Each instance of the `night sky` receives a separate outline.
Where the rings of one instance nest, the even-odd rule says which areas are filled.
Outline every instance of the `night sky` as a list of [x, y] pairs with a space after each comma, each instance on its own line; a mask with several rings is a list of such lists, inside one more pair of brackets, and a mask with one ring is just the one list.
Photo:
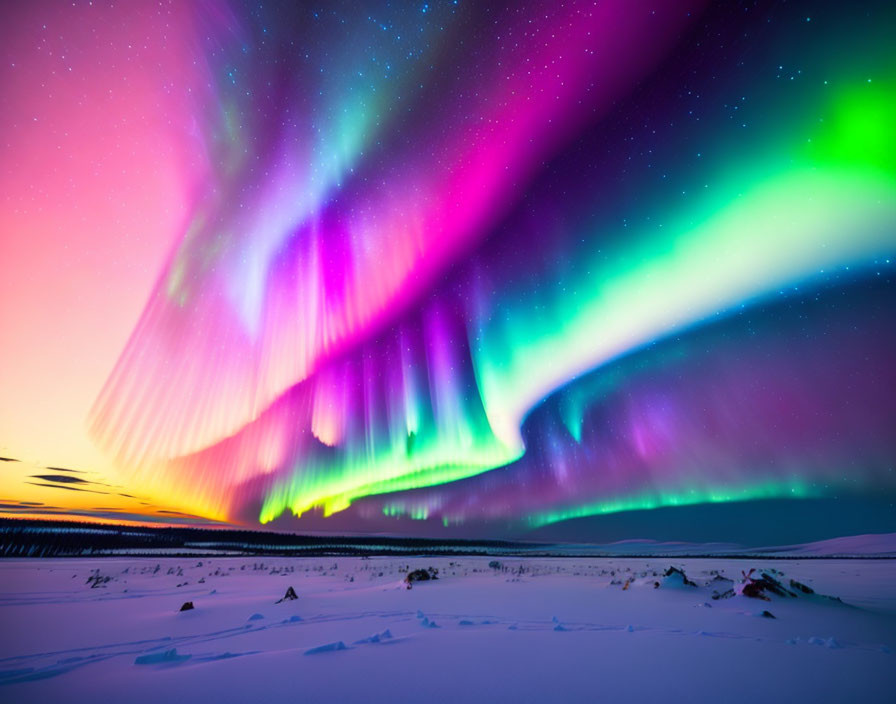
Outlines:
[[[12, 458], [89, 467], [141, 506], [77, 504], [79, 517], [181, 510], [184, 517], [280, 529], [607, 541], [633, 537], [772, 544], [896, 529], [896, 6], [889, 2], [458, 2], [423, 3], [48, 3], [4, 9], [3, 92], [2, 318], [0, 449]], [[40, 491], [0, 474], [2, 494], [41, 505]]]

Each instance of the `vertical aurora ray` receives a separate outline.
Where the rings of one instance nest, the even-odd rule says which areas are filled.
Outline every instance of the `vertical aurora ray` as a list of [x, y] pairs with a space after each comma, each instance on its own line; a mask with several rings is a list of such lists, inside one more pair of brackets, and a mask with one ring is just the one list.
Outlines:
[[[839, 423], [868, 464], [854, 471], [856, 490], [894, 486], [882, 468], [896, 452], [885, 436], [896, 411], [874, 388], [883, 379], [891, 338], [879, 333], [873, 298], [851, 297], [868, 338], [848, 340], [849, 360], [873, 359], [855, 392], [832, 383], [828, 397], [815, 388], [838, 363], [830, 351], [788, 339], [788, 330], [765, 324], [760, 342], [732, 327], [742, 349], [712, 331], [752, 309], [788, 320], [779, 303], [837, 286], [874, 288], [896, 254], [896, 152], [890, 127], [896, 120], [896, 61], [879, 18], [847, 17], [868, 33], [839, 36], [834, 22], [816, 22], [799, 46], [761, 15], [741, 20], [719, 5], [700, 15], [697, 4], [651, 13], [637, 3], [569, 3], [497, 13], [447, 5], [425, 20], [397, 10], [391, 20], [346, 11], [348, 30], [328, 25], [322, 36], [352, 36], [322, 65], [309, 34], [300, 52], [276, 32], [263, 56], [228, 62], [237, 68], [217, 92], [223, 109], [211, 117], [211, 182], [91, 419], [100, 442], [159, 492], [192, 496], [197, 512], [269, 522], [284, 512], [403, 516], [454, 523], [499, 519], [535, 527], [572, 517], [652, 507], [782, 497], [827, 496], [841, 487], [846, 449], [825, 443], [831, 424], [810, 419], [813, 399]], [[796, 410], [781, 433], [770, 433], [754, 415], [775, 416], [779, 399], [762, 380], [774, 379]], [[881, 422], [862, 415], [864, 431], [837, 410], [844, 397], [853, 405], [872, 398]], [[825, 319], [846, 339], [846, 312], [813, 311], [812, 336], [823, 341]], [[624, 365], [667, 343], [670, 351], [639, 376]], [[725, 49], [717, 67], [706, 67], [699, 38], [715, 36]], [[232, 35], [236, 55], [266, 26], [256, 18]], [[718, 356], [735, 357], [719, 379], [703, 378]], [[790, 28], [800, 11], [773, 7], [767, 14]], [[704, 341], [704, 351], [668, 343], [674, 337]], [[794, 348], [818, 359], [801, 370]], [[803, 70], [790, 67], [800, 53], [811, 58]], [[745, 401], [725, 405], [721, 387]], [[759, 35], [757, 54], [741, 36]]]
[[[247, 60], [241, 35], [226, 25], [224, 49], [213, 51], [210, 63], [229, 80], [223, 81], [238, 106], [218, 132], [234, 143], [216, 161], [222, 177], [212, 173], [209, 194], [197, 206], [198, 217], [148, 307], [95, 408], [91, 422], [95, 436], [126, 465], [141, 466], [209, 446], [258, 416], [277, 396], [309, 376], [325, 361], [369, 337], [413, 303], [445, 268], [477, 242], [518, 197], [518, 189], [592, 113], [606, 112], [631, 83], [652, 68], [698, 1], [646, 14], [621, 2], [573, 3], [540, 12], [538, 29], [512, 7], [501, 11], [508, 39], [471, 56], [451, 26], [458, 12], [469, 22], [485, 21], [475, 9], [446, 4], [422, 15], [399, 8], [383, 19], [350, 5], [327, 14], [329, 24], [302, 11], [275, 31], [256, 16], [239, 28], [253, 39]], [[339, 56], [331, 58], [328, 37], [338, 36]], [[380, 109], [369, 119], [366, 94]], [[231, 68], [230, 52], [247, 68]], [[320, 144], [323, 135], [332, 135], [336, 144]], [[303, 44], [288, 34], [302, 30]]]

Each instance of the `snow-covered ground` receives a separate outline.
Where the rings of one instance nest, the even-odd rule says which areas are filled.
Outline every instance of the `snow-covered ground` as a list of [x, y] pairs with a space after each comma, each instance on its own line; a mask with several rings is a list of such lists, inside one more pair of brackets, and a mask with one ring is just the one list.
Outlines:
[[[629, 701], [651, 696], [667, 701], [893, 702], [896, 686], [896, 560], [768, 560], [680, 559], [670, 558], [197, 558], [8, 560], [0, 562], [0, 702], [324, 702]], [[711, 598], [738, 588], [750, 567], [767, 574], [797, 596]], [[409, 569], [437, 567], [439, 580], [405, 586], [402, 579]], [[670, 564], [681, 568], [697, 586], [685, 585], [679, 575], [662, 576]], [[299, 598], [275, 603], [293, 586]], [[809, 595], [789, 583], [791, 578], [817, 592]], [[188, 600], [195, 609], [177, 611]]]

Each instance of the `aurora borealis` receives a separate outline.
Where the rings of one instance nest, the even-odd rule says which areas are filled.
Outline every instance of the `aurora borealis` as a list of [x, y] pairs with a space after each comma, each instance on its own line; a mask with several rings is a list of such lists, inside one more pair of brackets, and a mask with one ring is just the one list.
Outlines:
[[171, 248], [132, 332], [87, 415], [87, 433], [131, 486], [205, 518], [259, 526], [291, 514], [362, 531], [392, 523], [411, 532], [419, 520], [445, 527], [498, 525], [521, 532], [563, 520], [637, 509], [757, 500], [896, 496], [896, 45], [896, 10], [887, 3], [863, 3], [543, 2], [479, 3], [461, 1], [423, 3], [176, 3], [152, 27], [143, 50], [167, 65], [160, 131], [176, 135], [173, 151], [156, 156], [177, 175], [180, 221], [163, 218]]

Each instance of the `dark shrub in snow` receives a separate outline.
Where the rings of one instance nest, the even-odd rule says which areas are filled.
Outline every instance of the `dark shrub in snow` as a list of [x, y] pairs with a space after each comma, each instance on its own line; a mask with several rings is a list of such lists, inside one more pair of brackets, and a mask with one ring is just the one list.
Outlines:
[[102, 575], [101, 575], [97, 569], [95, 572], [91, 573], [86, 582], [86, 584], [90, 584], [91, 588], [95, 588], [102, 587], [111, 581], [111, 577]]
[[404, 580], [406, 584], [410, 585], [412, 582], [434, 580], [438, 579], [438, 568], [429, 567], [426, 569], [418, 569], [408, 572]]

